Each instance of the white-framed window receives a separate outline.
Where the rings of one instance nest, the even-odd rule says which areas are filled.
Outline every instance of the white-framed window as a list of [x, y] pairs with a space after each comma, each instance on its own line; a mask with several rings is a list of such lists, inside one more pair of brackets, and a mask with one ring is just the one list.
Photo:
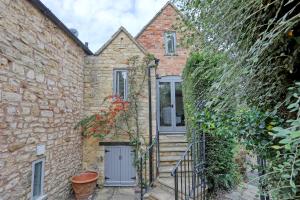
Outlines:
[[44, 174], [45, 158], [34, 161], [32, 164], [32, 176], [31, 197], [32, 200], [39, 200], [43, 199], [44, 195], [43, 187], [44, 185]]
[[113, 80], [114, 82], [113, 86], [114, 90], [114, 95], [116, 95], [123, 99], [123, 100], [127, 100], [128, 94], [128, 71], [126, 70], [114, 70], [114, 76]]
[[174, 55], [176, 52], [176, 32], [172, 31], [167, 31], [169, 32], [165, 32], [164, 35], [165, 49], [166, 55]]

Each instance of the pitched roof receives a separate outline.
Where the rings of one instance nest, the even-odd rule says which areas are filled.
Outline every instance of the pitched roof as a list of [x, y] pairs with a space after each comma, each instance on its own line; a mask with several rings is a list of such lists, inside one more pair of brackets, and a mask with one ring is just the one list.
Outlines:
[[132, 42], [145, 54], [147, 53], [147, 52], [133, 37], [122, 25], [117, 31], [118, 32], [115, 32], [109, 40], [94, 54], [97, 55], [98, 55], [102, 53], [104, 49], [106, 49], [109, 45], [121, 32], [125, 33]]
[[146, 29], [150, 24], [152, 24], [155, 19], [169, 6], [170, 6], [183, 18], [184, 18], [183, 14], [180, 11], [174, 4], [169, 1], [168, 1], [155, 16], [145, 25], [142, 29], [135, 37], [136, 40]]
[[45, 16], [49, 19], [56, 25], [70, 38], [80, 47], [82, 48], [84, 52], [88, 55], [93, 55], [93, 52], [85, 45], [69, 30], [54, 14], [39, 0], [28, 0], [29, 4], [30, 3], [37, 9]]

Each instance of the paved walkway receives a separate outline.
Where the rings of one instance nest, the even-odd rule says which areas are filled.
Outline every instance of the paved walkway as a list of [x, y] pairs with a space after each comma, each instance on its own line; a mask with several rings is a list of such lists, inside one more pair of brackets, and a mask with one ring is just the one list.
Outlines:
[[137, 196], [134, 191], [134, 188], [132, 187], [105, 187], [101, 189], [97, 189], [95, 197], [92, 199], [97, 200], [134, 200], [138, 199], [135, 197]]
[[259, 192], [257, 187], [249, 184], [245, 184], [245, 185], [238, 188], [228, 193], [223, 196], [222, 200], [257, 200], [259, 199], [259, 195], [258, 194]]

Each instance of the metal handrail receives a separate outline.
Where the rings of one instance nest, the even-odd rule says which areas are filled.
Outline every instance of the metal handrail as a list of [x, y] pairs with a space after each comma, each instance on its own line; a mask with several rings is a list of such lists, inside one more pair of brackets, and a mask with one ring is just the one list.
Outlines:
[[[206, 198], [206, 191], [205, 168], [205, 134], [201, 133], [199, 138], [193, 137], [193, 141], [189, 145], [179, 161], [175, 165], [171, 172], [172, 177], [174, 177], [175, 193], [175, 200], [180, 200], [178, 199], [187, 200], [193, 199], [194, 200], [198, 199], [205, 200]], [[194, 137], [195, 135], [194, 131], [193, 133]]]
[[[157, 130], [156, 135], [151, 145], [146, 148], [145, 152], [140, 155], [139, 160], [139, 177], [140, 195], [140, 199], [143, 200], [145, 194], [153, 184], [156, 179], [159, 175], [159, 164], [160, 160], [159, 147], [159, 134]], [[151, 161], [153, 165], [153, 161], [157, 162], [156, 163], [155, 174], [153, 173], [154, 169], [153, 168], [151, 172], [150, 163]], [[151, 159], [152, 158], [151, 153], [152, 155], [155, 148], [155, 160]], [[147, 171], [147, 165], [149, 165], [148, 170], [150, 171]], [[149, 176], [147, 177], [148, 172], [149, 172]], [[148, 158], [148, 156], [149, 157], [149, 161]], [[147, 162], [148, 159], [148, 163]]]
[[172, 169], [171, 174], [173, 176], [175, 176], [176, 169], [177, 169], [184, 159], [185, 157], [188, 153], [193, 145], [193, 143], [189, 144], [189, 145], [186, 150], [181, 157], [181, 158], [176, 164], [174, 168]]

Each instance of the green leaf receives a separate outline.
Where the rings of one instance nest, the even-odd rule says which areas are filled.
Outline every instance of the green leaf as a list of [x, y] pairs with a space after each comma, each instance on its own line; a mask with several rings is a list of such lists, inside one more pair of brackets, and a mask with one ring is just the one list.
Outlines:
[[275, 149], [281, 149], [283, 147], [278, 145], [273, 145], [272, 148]]
[[300, 137], [300, 131], [293, 131], [295, 132], [291, 132], [291, 137], [292, 139]]
[[292, 141], [288, 138], [284, 139], [283, 139], [278, 142], [281, 144], [287, 144], [291, 142]]
[[295, 189], [296, 187], [296, 186], [293, 180], [291, 178], [290, 181], [290, 186]]

